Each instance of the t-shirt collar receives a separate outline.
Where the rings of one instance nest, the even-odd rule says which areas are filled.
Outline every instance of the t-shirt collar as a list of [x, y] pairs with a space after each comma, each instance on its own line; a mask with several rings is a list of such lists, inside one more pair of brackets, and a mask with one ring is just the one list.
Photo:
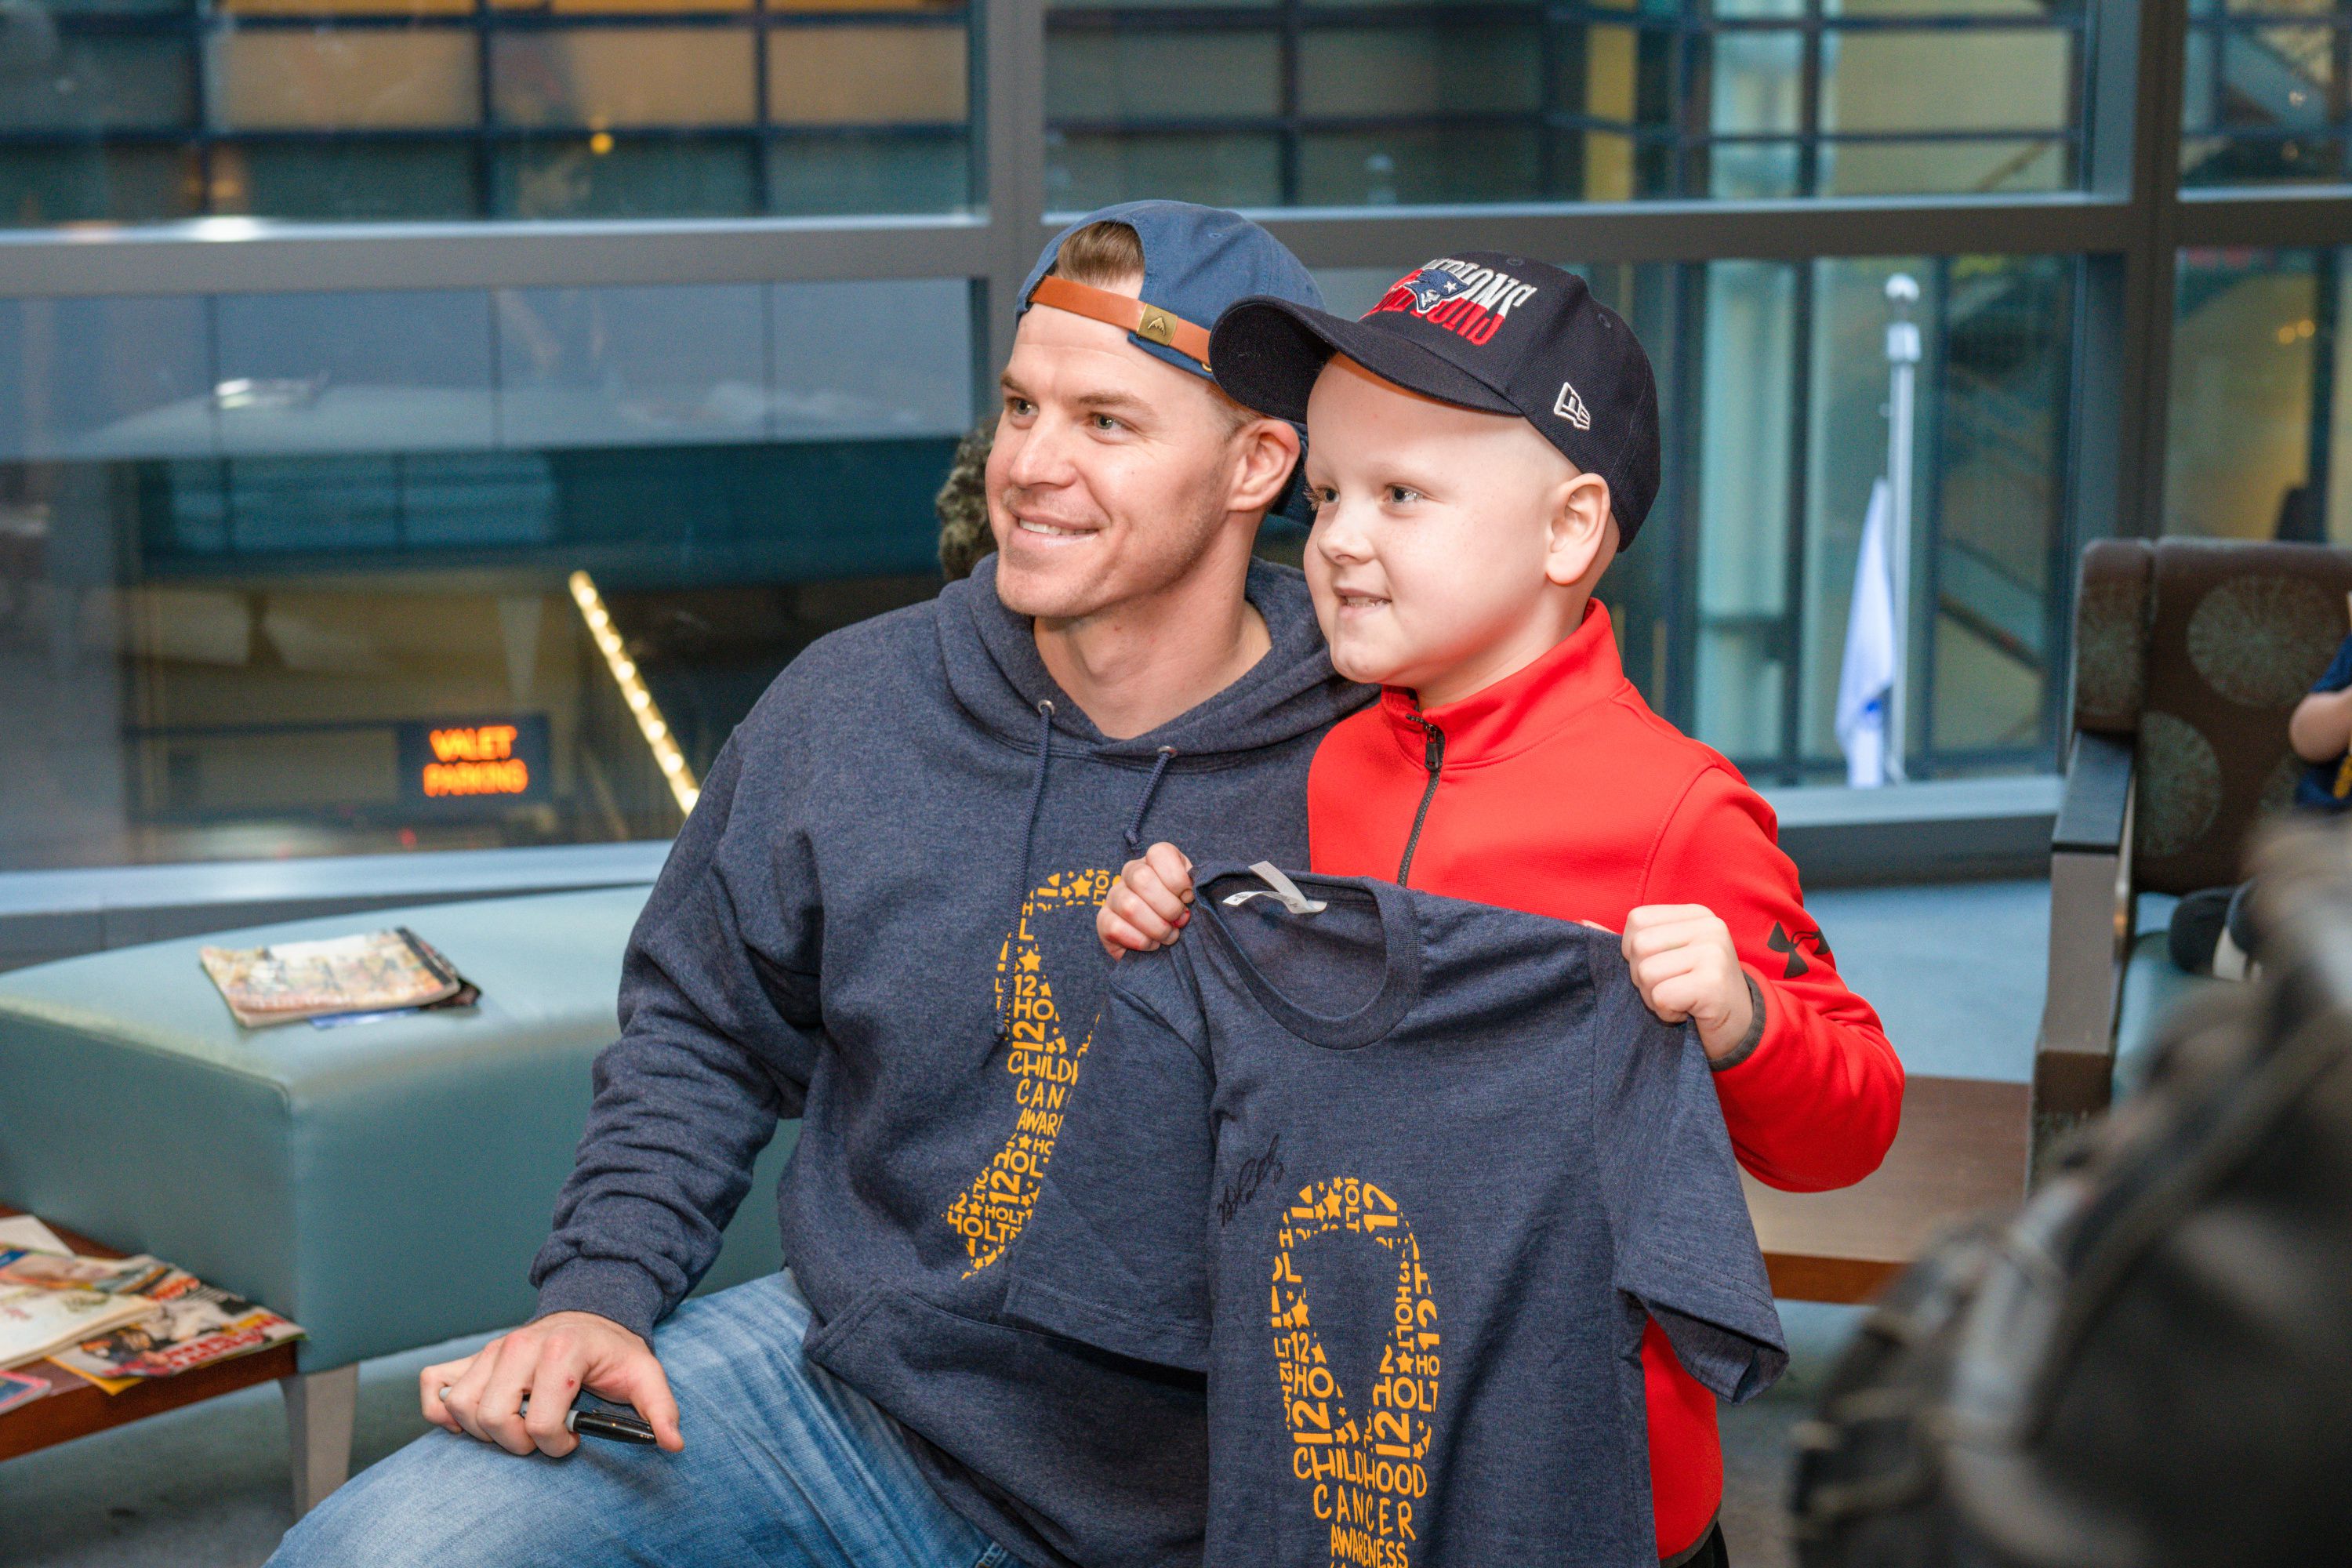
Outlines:
[[1618, 693], [1626, 685], [1608, 614], [1599, 599], [1589, 600], [1583, 619], [1570, 636], [1528, 667], [1472, 694], [1431, 710], [1420, 709], [1410, 689], [1383, 688], [1381, 707], [1393, 740], [1419, 765], [1425, 752], [1424, 721], [1444, 731], [1446, 766], [1475, 765], [1513, 754], [1541, 740], [1584, 710]]
[[1285, 1029], [1308, 1043], [1332, 1048], [1353, 1048], [1377, 1042], [1399, 1025], [1419, 999], [1421, 984], [1420, 937], [1411, 900], [1403, 889], [1383, 881], [1332, 878], [1301, 871], [1288, 874], [1304, 889], [1318, 887], [1351, 889], [1370, 894], [1377, 910], [1385, 952], [1381, 983], [1376, 993], [1359, 1007], [1340, 1016], [1318, 1014], [1297, 1005], [1263, 972], [1227, 927], [1226, 918], [1205, 890], [1221, 879], [1249, 874], [1238, 867], [1204, 868], [1197, 881], [1204, 895], [1195, 903], [1223, 954], [1263, 1008]]

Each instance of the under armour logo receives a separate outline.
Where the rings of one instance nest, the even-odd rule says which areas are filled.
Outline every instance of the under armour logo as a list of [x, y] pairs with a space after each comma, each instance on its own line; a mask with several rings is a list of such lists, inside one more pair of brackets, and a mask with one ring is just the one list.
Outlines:
[[1827, 960], [1831, 955], [1820, 931], [1816, 929], [1801, 930], [1791, 936], [1780, 922], [1775, 921], [1766, 942], [1771, 951], [1787, 954], [1789, 959], [1780, 978], [1793, 979], [1808, 972], [1810, 967], [1800, 948], [1809, 946], [1821, 958]]
[[1575, 389], [1570, 383], [1563, 382], [1553, 408], [1554, 415], [1569, 422], [1580, 431], [1590, 431], [1591, 416]]

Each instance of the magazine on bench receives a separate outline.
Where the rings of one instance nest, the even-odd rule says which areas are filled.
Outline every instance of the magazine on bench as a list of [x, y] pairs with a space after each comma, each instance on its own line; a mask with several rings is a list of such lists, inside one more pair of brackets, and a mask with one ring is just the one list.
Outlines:
[[200, 949], [200, 961], [239, 1024], [254, 1029], [299, 1021], [402, 1013], [431, 1007], [471, 1005], [480, 995], [435, 948], [404, 927], [345, 937], [236, 950], [208, 946]]

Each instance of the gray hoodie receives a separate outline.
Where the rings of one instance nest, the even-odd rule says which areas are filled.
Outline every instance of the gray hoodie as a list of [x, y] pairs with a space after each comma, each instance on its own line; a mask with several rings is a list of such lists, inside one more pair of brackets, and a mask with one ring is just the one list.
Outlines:
[[1334, 676], [1299, 574], [1255, 563], [1246, 590], [1272, 633], [1272, 651], [1226, 689], [1147, 735], [1107, 740], [1045, 670], [1028, 623], [997, 600], [992, 558], [933, 600], [825, 637], [783, 670], [717, 759], [631, 940], [620, 994], [621, 1038], [599, 1058], [588, 1130], [532, 1274], [541, 1310], [589, 1310], [647, 1336], [708, 1268], [778, 1117], [802, 1117], [802, 1136], [778, 1194], [784, 1255], [817, 1318], [805, 1352], [897, 1418], [930, 1480], [957, 1510], [1034, 1564], [1197, 1564], [1205, 1510], [1206, 1431], [1201, 1382], [1000, 1322], [1004, 1252], [1029, 1213], [1097, 1012], [1108, 968], [1093, 938], [1093, 910], [1125, 859], [1162, 837], [1202, 858], [1304, 864], [1306, 771], [1322, 732], [1370, 695]]

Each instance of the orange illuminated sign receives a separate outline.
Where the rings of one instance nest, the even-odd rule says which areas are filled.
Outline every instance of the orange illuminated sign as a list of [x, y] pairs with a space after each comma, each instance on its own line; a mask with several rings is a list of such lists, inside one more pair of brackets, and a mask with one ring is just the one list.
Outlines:
[[413, 799], [449, 803], [541, 795], [548, 750], [545, 717], [533, 715], [515, 720], [402, 724], [401, 749], [404, 792]]
[[436, 760], [424, 764], [422, 788], [427, 797], [520, 795], [528, 791], [531, 780], [527, 762], [513, 753], [518, 729], [509, 723], [429, 730], [426, 737]]

